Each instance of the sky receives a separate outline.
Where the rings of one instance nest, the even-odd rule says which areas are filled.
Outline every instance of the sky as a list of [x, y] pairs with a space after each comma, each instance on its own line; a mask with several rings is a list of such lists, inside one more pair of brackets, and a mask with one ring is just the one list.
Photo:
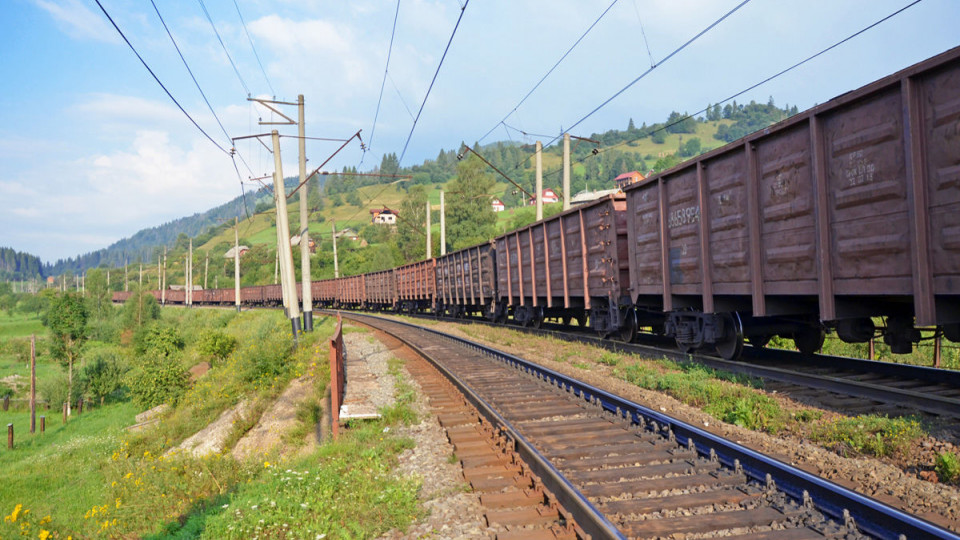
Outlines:
[[[155, 0], [156, 6], [209, 102], [208, 108], [149, 0], [100, 0], [102, 5], [166, 88], [216, 145], [168, 97], [93, 0], [0, 0], [0, 245], [39, 255], [46, 263], [100, 249], [135, 232], [219, 205], [259, 185], [249, 179], [273, 174], [273, 156], [254, 140], [236, 141], [238, 171], [227, 153], [233, 138], [277, 130], [295, 136], [296, 126], [260, 126], [257, 121], [277, 119], [248, 96], [294, 102], [303, 93], [307, 137], [346, 139], [361, 129], [363, 148], [355, 138], [323, 169], [374, 168], [386, 152], [402, 155], [402, 166], [418, 164], [462, 143], [550, 140], [565, 129], [582, 136], [628, 125], [664, 121], [672, 110], [692, 113], [735, 94], [832, 45], [910, 4], [910, 0], [751, 0], [655, 0], [399, 0], [356, 0]], [[899, 14], [796, 69], [737, 98], [807, 108], [960, 45], [960, 1], [923, 0]], [[342, 143], [310, 140], [307, 145], [308, 169], [319, 167]], [[282, 138], [283, 175], [294, 176], [298, 168], [296, 138]], [[583, 39], [521, 105], [521, 101], [582, 35]], [[732, 10], [730, 15], [676, 53], [679, 48]], [[645, 73], [643, 77], [591, 115], [593, 110]], [[296, 107], [280, 106], [292, 116]]]

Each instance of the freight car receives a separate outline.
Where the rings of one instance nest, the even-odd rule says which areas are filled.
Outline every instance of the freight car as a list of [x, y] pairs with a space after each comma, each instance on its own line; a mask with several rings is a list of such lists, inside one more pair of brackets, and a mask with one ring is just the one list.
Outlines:
[[627, 251], [626, 202], [623, 195], [611, 195], [498, 237], [496, 243], [498, 298], [497, 317], [504, 322], [509, 314], [519, 324], [539, 327], [545, 319], [556, 318], [568, 323], [575, 318], [583, 326], [588, 319], [590, 327], [603, 335], [621, 331], [629, 341], [637, 327], [627, 290], [629, 279]]
[[939, 325], [947, 338], [960, 341], [960, 49], [954, 49], [627, 188], [631, 295], [638, 310], [665, 314], [665, 330], [685, 350], [713, 344], [724, 358], [738, 357], [744, 338], [761, 347], [774, 335], [792, 338], [801, 351], [814, 352], [822, 346], [825, 328], [833, 328], [844, 342], [866, 342], [875, 336], [874, 317], [886, 318], [883, 338], [895, 353], [908, 353], [921, 336], [915, 327]]
[[430, 310], [436, 311], [436, 259], [430, 259], [402, 266], [395, 270], [395, 274], [397, 294], [397, 309], [402, 312], [413, 313], [424, 312]]
[[436, 259], [436, 313], [455, 317], [480, 316], [493, 321], [497, 314], [497, 305], [496, 254], [493, 241], [443, 255]]

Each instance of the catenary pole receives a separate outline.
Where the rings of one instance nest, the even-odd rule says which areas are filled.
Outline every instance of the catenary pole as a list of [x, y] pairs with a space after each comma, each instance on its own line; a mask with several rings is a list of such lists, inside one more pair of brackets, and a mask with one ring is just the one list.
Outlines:
[[542, 180], [542, 145], [541, 141], [536, 141], [536, 220], [539, 221], [543, 218], [543, 206], [542, 193], [543, 189]]
[[303, 331], [309, 332], [313, 330], [313, 322], [309, 238], [308, 185], [306, 181], [305, 129], [304, 97], [301, 93], [298, 97], [299, 168], [300, 185], [299, 192], [300, 231], [301, 274], [302, 288]]
[[440, 255], [442, 256], [446, 254], [446, 245], [445, 222], [445, 206], [444, 191], [440, 190]]
[[239, 258], [240, 256], [238, 235], [239, 221], [237, 216], [235, 216], [235, 230], [234, 271], [235, 285], [234, 289], [235, 295], [235, 303], [238, 313], [241, 309], [240, 296], [240, 269]]
[[299, 315], [298, 302], [290, 242], [289, 223], [287, 215], [286, 194], [283, 177], [279, 139], [279, 133], [274, 129], [271, 133], [273, 143], [275, 167], [274, 176], [274, 192], [277, 210], [278, 233], [280, 237], [281, 269], [284, 270], [282, 281], [287, 288], [290, 301], [288, 316], [291, 321], [293, 339], [296, 344], [299, 328]]
[[331, 219], [332, 231], [333, 252], [334, 260], [334, 268], [335, 278], [339, 278], [338, 256], [337, 253], [337, 234], [335, 221]]
[[569, 133], [564, 133], [563, 140], [563, 178], [562, 182], [563, 198], [563, 210], [568, 210], [571, 205], [570, 183], [571, 177], [570, 154], [570, 137]]
[[431, 225], [431, 206], [428, 198], [426, 205], [426, 258], [428, 259], [432, 258], [432, 248]]

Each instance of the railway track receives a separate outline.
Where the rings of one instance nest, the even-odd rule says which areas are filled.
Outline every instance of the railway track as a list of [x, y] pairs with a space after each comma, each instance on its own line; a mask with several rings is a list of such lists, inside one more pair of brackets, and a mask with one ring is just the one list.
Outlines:
[[[702, 353], [690, 354], [678, 351], [672, 341], [650, 335], [642, 335], [638, 344], [601, 339], [594, 333], [545, 323], [541, 328], [512, 325], [510, 329], [562, 340], [581, 342], [614, 351], [654, 358], [667, 358], [681, 363], [694, 362], [716, 369], [757, 377], [767, 381], [765, 388], [784, 393], [800, 401], [813, 402], [825, 408], [853, 414], [873, 412], [895, 416], [924, 415], [948, 427], [960, 418], [960, 372], [909, 365], [833, 356], [815, 355], [811, 356], [788, 350], [745, 347], [742, 361], [733, 361]], [[449, 322], [499, 326], [481, 319], [441, 317], [440, 321]], [[424, 319], [436, 319], [425, 315]]]
[[[960, 538], [956, 534], [704, 431], [519, 358], [428, 329], [368, 315], [350, 313], [343, 316], [389, 333], [432, 361], [500, 435], [562, 507], [560, 522], [574, 521], [578, 530], [595, 538], [652, 538], [684, 534], [749, 538]], [[440, 420], [454, 427], [458, 419], [448, 416]]]

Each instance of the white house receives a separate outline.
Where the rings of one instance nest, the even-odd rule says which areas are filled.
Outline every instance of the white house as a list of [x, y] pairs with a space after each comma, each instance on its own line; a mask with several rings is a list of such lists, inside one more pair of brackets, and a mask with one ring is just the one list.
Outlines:
[[494, 198], [491, 204], [492, 206], [492, 210], [495, 212], [501, 212], [505, 210], [505, 206], [503, 202], [499, 199]]

